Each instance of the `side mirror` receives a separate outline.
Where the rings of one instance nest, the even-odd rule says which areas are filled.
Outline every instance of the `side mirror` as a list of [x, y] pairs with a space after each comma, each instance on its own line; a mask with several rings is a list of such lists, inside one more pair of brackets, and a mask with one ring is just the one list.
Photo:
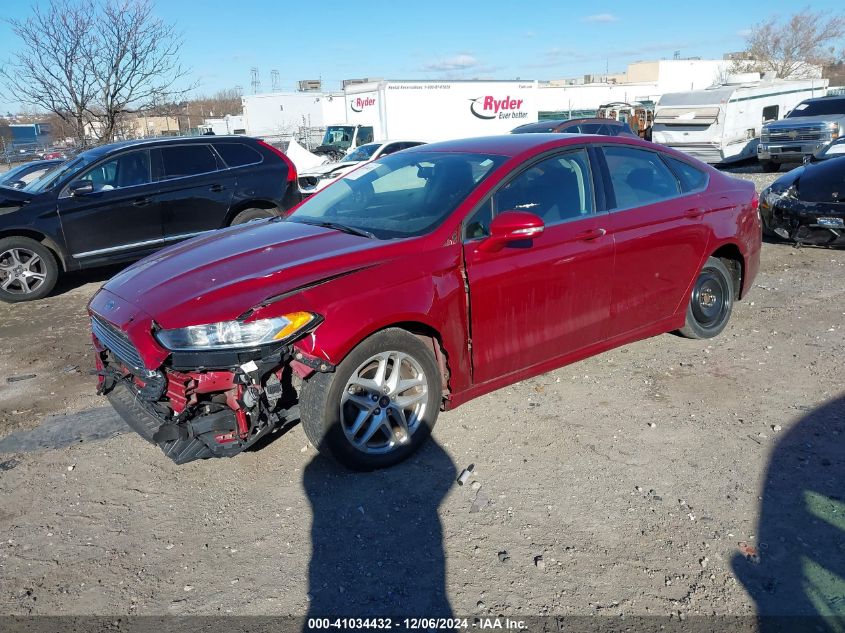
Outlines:
[[93, 182], [90, 180], [78, 180], [71, 183], [68, 187], [69, 192], [71, 196], [78, 196], [92, 193], [94, 190]]
[[496, 216], [490, 224], [490, 236], [479, 243], [478, 249], [485, 252], [497, 252], [510, 243], [532, 239], [540, 236], [544, 231], [544, 224], [541, 218], [535, 214], [528, 212], [511, 210], [503, 212]]
[[14, 189], [22, 189], [26, 186], [26, 182], [22, 180], [14, 180], [16, 181], [12, 181], [5, 186], [7, 186]]
[[803, 164], [806, 165], [812, 162], [814, 157], [812, 154], [808, 154], [803, 156]]

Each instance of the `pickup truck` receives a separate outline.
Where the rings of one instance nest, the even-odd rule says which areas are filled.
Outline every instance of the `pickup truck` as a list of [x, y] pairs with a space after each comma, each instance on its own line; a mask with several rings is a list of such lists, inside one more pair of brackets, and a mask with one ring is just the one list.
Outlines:
[[763, 124], [757, 152], [758, 160], [766, 172], [777, 172], [783, 163], [802, 163], [805, 157], [814, 154], [818, 149], [845, 134], [845, 96], [829, 96], [801, 101], [784, 119]]

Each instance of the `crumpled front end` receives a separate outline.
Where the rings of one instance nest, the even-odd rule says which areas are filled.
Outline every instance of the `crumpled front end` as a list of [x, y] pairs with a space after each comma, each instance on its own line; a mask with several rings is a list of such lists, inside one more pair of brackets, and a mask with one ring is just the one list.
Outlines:
[[116, 410], [135, 431], [161, 448], [172, 459], [179, 464], [203, 458], [232, 456], [241, 452], [272, 431], [298, 419], [298, 381], [314, 371], [332, 371], [327, 362], [311, 359], [289, 343], [282, 342], [239, 349], [172, 351], [164, 348], [155, 337], [157, 326], [152, 318], [108, 291], [101, 290], [89, 304], [98, 380], [98, 393], [106, 394]]
[[768, 230], [782, 238], [801, 244], [808, 244], [820, 246], [834, 246], [845, 245], [845, 203], [828, 203], [803, 201], [791, 195], [785, 194], [766, 200], [761, 199], [761, 213], [764, 224]]

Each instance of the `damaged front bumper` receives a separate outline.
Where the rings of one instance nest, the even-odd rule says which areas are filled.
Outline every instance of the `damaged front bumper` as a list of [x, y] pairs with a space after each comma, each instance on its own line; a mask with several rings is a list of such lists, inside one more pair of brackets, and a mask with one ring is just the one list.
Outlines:
[[780, 197], [771, 204], [761, 204], [760, 210], [764, 226], [771, 232], [782, 238], [801, 244], [808, 244], [822, 246], [834, 246], [845, 245], [845, 204], [808, 202], [789, 197]]
[[[314, 358], [290, 344], [279, 343], [246, 349], [200, 352], [170, 352], [157, 345], [151, 333], [154, 324], [142, 314], [125, 314], [133, 309], [114, 296], [102, 298], [98, 294], [90, 307], [99, 393], [107, 395], [113, 406], [129, 425], [146, 439], [158, 445], [169, 457], [179, 464], [203, 458], [233, 456], [252, 446], [267, 434], [298, 419], [298, 383], [312, 373], [333, 371], [334, 367], [325, 360]], [[102, 314], [109, 303], [126, 309], [111, 322]]]

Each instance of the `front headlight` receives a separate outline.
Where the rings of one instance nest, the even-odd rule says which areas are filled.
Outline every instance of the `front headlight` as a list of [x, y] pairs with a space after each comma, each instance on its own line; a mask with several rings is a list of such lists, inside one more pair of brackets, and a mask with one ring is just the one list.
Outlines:
[[241, 348], [285, 341], [302, 331], [317, 320], [318, 316], [309, 312], [295, 312], [278, 317], [247, 322], [231, 321], [166, 330], [160, 330], [155, 335], [159, 342], [166, 348], [172, 351], [180, 351]]
[[772, 208], [776, 202], [781, 196], [781, 194], [773, 192], [770, 188], [765, 189], [760, 196], [760, 206], [766, 208]]

